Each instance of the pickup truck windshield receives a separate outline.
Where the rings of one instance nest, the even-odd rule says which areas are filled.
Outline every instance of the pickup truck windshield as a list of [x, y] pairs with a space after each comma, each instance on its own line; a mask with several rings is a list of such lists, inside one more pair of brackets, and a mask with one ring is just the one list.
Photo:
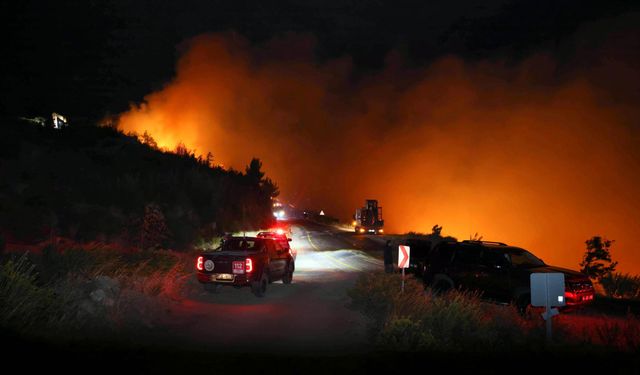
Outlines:
[[507, 252], [513, 266], [516, 267], [527, 268], [543, 266], [546, 264], [534, 255], [529, 252], [525, 250], [511, 250]]

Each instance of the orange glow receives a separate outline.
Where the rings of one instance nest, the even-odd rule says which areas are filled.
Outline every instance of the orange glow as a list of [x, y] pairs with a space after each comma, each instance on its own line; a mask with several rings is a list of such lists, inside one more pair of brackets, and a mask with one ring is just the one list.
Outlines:
[[203, 264], [203, 256], [199, 256], [197, 259], [197, 261], [196, 266], [197, 270], [202, 271], [204, 269]]
[[[395, 52], [388, 56], [386, 69], [355, 80], [349, 57], [318, 64], [313, 53], [314, 38], [291, 35], [254, 47], [237, 35], [203, 35], [192, 40], [178, 64], [175, 79], [118, 118], [123, 131], [149, 132], [161, 147], [173, 149], [179, 141], [203, 155], [211, 151], [216, 162], [242, 170], [255, 155], [263, 161], [267, 175], [278, 183], [283, 198], [301, 208], [321, 207], [341, 218], [349, 218], [364, 199], [375, 198], [385, 207], [385, 232], [430, 232], [433, 224], [443, 225], [443, 234], [466, 240], [476, 232], [484, 238], [527, 248], [550, 264], [577, 269], [589, 237], [600, 234], [616, 241], [611, 251], [620, 271], [640, 274], [640, 253], [635, 249], [640, 213], [640, 135], [633, 125], [637, 110], [614, 99], [596, 83], [615, 80], [616, 70], [602, 63], [596, 71], [577, 70], [559, 80], [559, 68], [551, 58], [537, 55], [515, 65], [498, 62], [467, 63], [456, 57], [445, 57], [422, 69], [407, 69]], [[630, 80], [629, 87], [640, 87], [640, 82]]]
[[245, 267], [246, 273], [251, 273], [253, 270], [253, 262], [251, 258], [247, 258], [245, 262]]

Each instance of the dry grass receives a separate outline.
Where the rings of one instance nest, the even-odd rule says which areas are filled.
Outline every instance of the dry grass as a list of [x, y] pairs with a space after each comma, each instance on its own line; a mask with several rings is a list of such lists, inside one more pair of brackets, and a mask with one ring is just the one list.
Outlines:
[[[93, 331], [102, 329], [106, 331], [118, 326], [130, 327], [139, 324], [149, 326], [157, 312], [168, 303], [181, 299], [186, 281], [190, 276], [190, 255], [164, 251], [150, 251], [138, 253], [124, 253], [102, 248], [88, 249], [67, 249], [63, 251], [44, 249], [40, 255], [26, 254], [5, 256], [0, 263], [0, 328], [27, 334], [36, 334], [45, 332], [49, 335], [65, 334], [72, 335], [89, 329]], [[117, 293], [109, 303], [92, 303], [90, 294], [98, 277], [107, 277], [117, 283]]]
[[[545, 324], [537, 310], [531, 310], [522, 317], [514, 306], [504, 306], [483, 302], [473, 293], [454, 291], [437, 296], [428, 289], [424, 290], [421, 282], [411, 279], [407, 281], [405, 293], [400, 294], [400, 276], [380, 273], [363, 274], [349, 293], [352, 299], [352, 306], [370, 319], [370, 339], [383, 350], [469, 352], [534, 351], [545, 350]], [[569, 350], [573, 348], [588, 348], [592, 351], [638, 352], [640, 348], [640, 319], [632, 315], [622, 318], [605, 316], [595, 317], [566, 312], [554, 318], [554, 344]]]

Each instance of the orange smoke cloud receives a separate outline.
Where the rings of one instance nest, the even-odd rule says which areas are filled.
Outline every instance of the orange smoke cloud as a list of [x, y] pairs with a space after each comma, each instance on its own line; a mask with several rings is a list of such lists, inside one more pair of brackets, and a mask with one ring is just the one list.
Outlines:
[[456, 57], [445, 57], [424, 69], [406, 68], [397, 54], [390, 54], [384, 71], [356, 79], [348, 57], [318, 64], [313, 53], [314, 38], [291, 35], [254, 47], [236, 35], [204, 35], [191, 40], [178, 65], [176, 78], [163, 89], [147, 96], [144, 103], [119, 116], [119, 127], [125, 131], [149, 132], [161, 147], [173, 148], [179, 141], [200, 153], [212, 152], [216, 162], [241, 170], [253, 156], [263, 159], [267, 174], [279, 184], [283, 199], [303, 207], [317, 208], [346, 220], [367, 197], [379, 199], [389, 232], [428, 231], [435, 224], [443, 225], [445, 234], [464, 239], [477, 232], [489, 240], [497, 240], [528, 248], [550, 263], [576, 268], [585, 249], [584, 241], [594, 235], [603, 235], [616, 240], [612, 254], [620, 263], [619, 270], [638, 273], [640, 258], [634, 241], [640, 218], [638, 136], [622, 106], [607, 101], [601, 89], [577, 72], [570, 78], [558, 79], [556, 63], [546, 56], [534, 56], [515, 67], [500, 63], [467, 63]]

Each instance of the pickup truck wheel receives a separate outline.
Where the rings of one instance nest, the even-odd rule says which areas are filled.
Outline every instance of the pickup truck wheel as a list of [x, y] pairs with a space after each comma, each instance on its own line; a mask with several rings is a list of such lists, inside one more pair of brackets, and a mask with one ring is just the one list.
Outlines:
[[204, 290], [210, 293], [216, 294], [217, 293], [220, 291], [221, 285], [213, 283], [205, 283], [207, 284], [203, 284]]
[[268, 282], [268, 278], [265, 271], [262, 275], [260, 279], [261, 280], [255, 281], [252, 283], [252, 292], [258, 297], [264, 297], [267, 288]]
[[285, 271], [285, 273], [283, 276], [282, 282], [285, 284], [291, 284], [293, 276], [294, 268], [293, 262], [289, 262]]

